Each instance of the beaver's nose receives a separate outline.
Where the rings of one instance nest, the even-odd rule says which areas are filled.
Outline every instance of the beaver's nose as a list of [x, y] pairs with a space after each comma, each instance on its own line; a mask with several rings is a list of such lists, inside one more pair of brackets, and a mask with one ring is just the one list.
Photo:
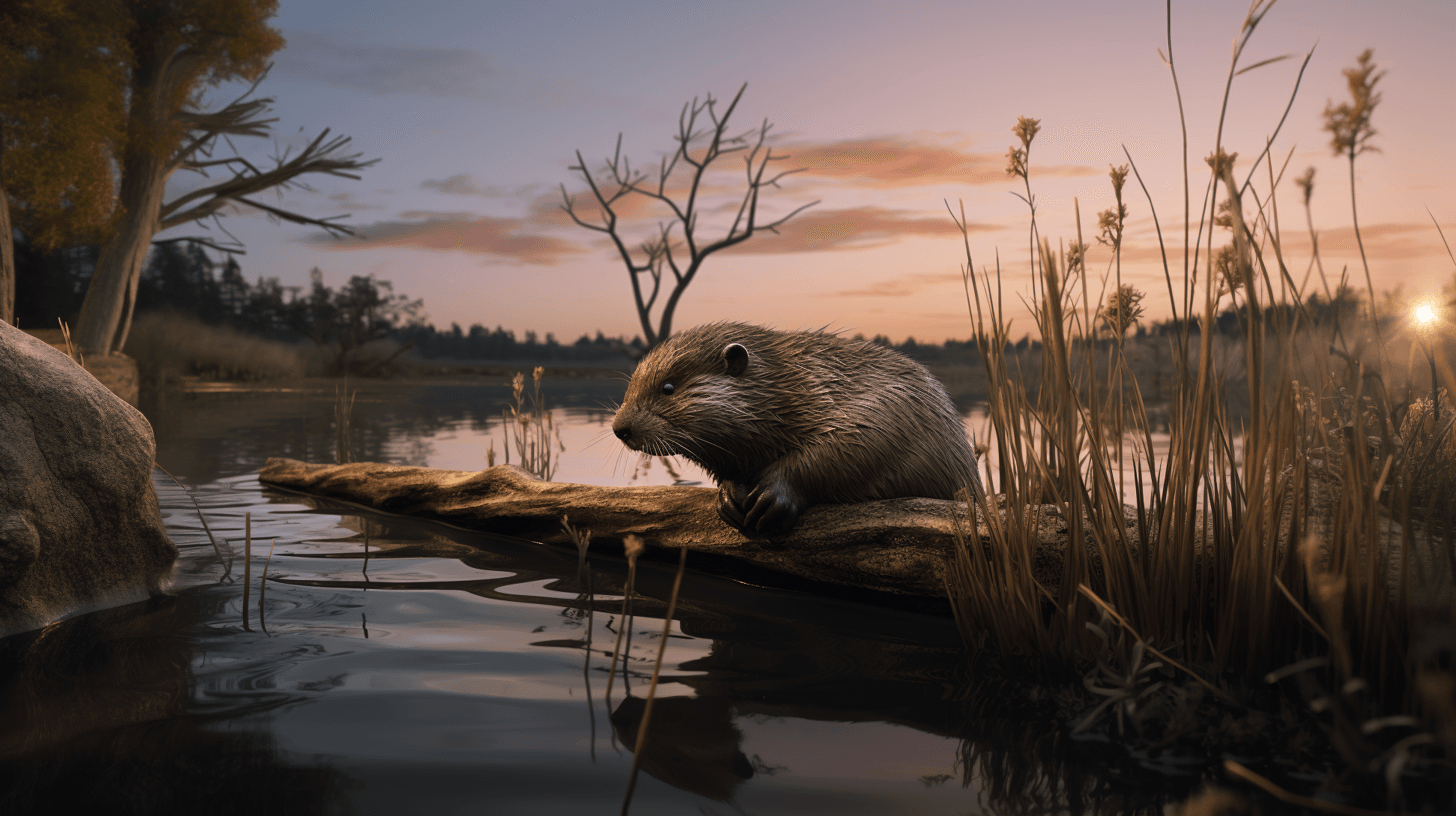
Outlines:
[[625, 425], [620, 427], [614, 428], [615, 435], [623, 442], [627, 442], [633, 435], [630, 426]]

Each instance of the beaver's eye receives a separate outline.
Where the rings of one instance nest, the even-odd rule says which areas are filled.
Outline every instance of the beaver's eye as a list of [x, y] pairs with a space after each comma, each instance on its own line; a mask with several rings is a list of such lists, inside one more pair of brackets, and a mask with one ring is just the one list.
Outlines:
[[662, 384], [661, 390], [664, 395], [670, 395], [674, 392], [675, 388], [674, 384], [670, 382]]

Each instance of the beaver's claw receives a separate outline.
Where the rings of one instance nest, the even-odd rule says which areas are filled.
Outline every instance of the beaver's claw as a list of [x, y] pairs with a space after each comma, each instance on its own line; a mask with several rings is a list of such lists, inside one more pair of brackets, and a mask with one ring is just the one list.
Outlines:
[[729, 481], [724, 481], [719, 484], [719, 493], [717, 507], [720, 517], [724, 522], [738, 530], [743, 531], [745, 518], [744, 507], [748, 498], [748, 490], [740, 483]]
[[750, 489], [740, 483], [730, 481], [720, 482], [718, 506], [719, 515], [728, 524], [748, 536], [769, 537], [785, 534], [792, 530], [805, 507], [805, 503], [797, 490], [776, 474], [767, 473]]

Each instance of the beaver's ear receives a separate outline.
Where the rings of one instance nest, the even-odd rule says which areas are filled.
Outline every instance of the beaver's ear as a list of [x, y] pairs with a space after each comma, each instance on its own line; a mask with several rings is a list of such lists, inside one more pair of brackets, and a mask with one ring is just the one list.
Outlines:
[[748, 365], [748, 352], [743, 345], [736, 343], [730, 343], [723, 350], [723, 357], [727, 374], [734, 377], [742, 376]]

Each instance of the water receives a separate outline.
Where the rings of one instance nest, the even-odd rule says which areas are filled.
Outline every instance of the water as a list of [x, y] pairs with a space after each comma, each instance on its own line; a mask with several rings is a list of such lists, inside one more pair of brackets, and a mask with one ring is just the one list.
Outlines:
[[[188, 494], [159, 473], [156, 483], [169, 533], [181, 550], [172, 596], [75, 618], [0, 642], [0, 812], [213, 813], [617, 813], [626, 790], [638, 722], [659, 644], [673, 570], [652, 563], [640, 566], [625, 661], [607, 688], [621, 616], [625, 563], [593, 556], [579, 575], [576, 552], [361, 511], [260, 486], [255, 474], [267, 456], [333, 461], [333, 385], [322, 388], [167, 395], [145, 407], [158, 433], [158, 462], [190, 487], [224, 553], [214, 550]], [[1101, 772], [1112, 753], [1104, 743], [1072, 741], [1061, 723], [1017, 714], [1018, 702], [964, 664], [954, 626], [946, 619], [782, 591], [773, 592], [689, 572], [670, 628], [653, 721], [630, 813], [959, 813], [1042, 810], [1100, 802], [1107, 813], [1156, 807], [1168, 785], [1129, 771]], [[500, 412], [510, 391], [497, 381], [479, 380], [360, 384], [352, 419], [356, 459], [474, 470], [484, 466], [486, 440], [501, 444]], [[547, 386], [566, 449], [556, 479], [604, 484], [667, 484], [675, 478], [658, 463], [643, 473], [610, 434], [608, 405], [621, 394], [620, 380], [581, 380]], [[243, 543], [245, 519], [252, 519], [251, 580], [245, 605]], [[679, 465], [676, 477], [703, 480], [701, 472]]]

